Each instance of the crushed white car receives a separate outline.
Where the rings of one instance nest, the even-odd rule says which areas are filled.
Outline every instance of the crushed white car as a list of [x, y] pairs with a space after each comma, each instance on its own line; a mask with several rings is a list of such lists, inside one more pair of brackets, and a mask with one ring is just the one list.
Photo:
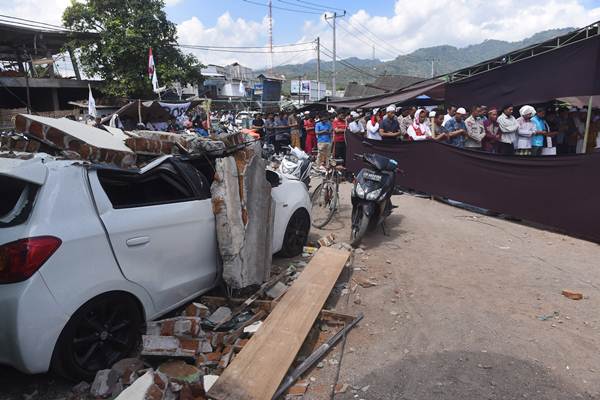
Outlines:
[[[26, 373], [41, 373], [53, 368], [65, 375], [89, 379], [95, 372], [128, 355], [137, 344], [142, 324], [176, 308], [214, 287], [219, 281], [220, 271], [210, 188], [214, 171], [208, 158], [191, 159], [175, 156], [164, 156], [142, 169], [128, 170], [80, 161], [58, 159], [43, 153], [34, 153], [25, 159], [0, 156], [0, 336], [0, 363], [8, 364]], [[310, 226], [310, 199], [302, 182], [287, 179], [271, 171], [267, 171], [276, 208], [272, 241], [273, 252], [291, 256], [299, 254], [307, 239]]]

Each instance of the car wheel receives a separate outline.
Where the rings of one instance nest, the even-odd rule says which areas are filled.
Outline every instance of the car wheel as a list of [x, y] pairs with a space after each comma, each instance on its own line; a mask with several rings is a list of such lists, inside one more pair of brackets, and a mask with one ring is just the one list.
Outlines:
[[63, 330], [60, 336], [54, 352], [52, 364], [53, 370], [63, 376], [80, 380], [92, 380], [98, 370], [109, 368], [117, 361], [130, 355], [139, 343], [143, 324], [143, 319], [136, 300], [130, 295], [122, 293], [110, 293], [90, 300], [75, 312]]
[[282, 249], [279, 254], [285, 257], [293, 257], [302, 253], [302, 249], [306, 245], [310, 228], [310, 217], [307, 211], [303, 209], [299, 209], [294, 212], [288, 223], [284, 236]]

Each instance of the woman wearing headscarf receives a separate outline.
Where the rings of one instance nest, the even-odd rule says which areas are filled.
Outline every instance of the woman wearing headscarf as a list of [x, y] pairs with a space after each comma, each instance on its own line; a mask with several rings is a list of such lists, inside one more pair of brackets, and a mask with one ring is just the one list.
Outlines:
[[515, 146], [519, 125], [513, 115], [513, 105], [507, 105], [502, 108], [502, 112], [497, 120], [501, 136], [498, 146], [498, 150], [499, 154], [509, 155], [513, 155], [515, 151]]
[[518, 127], [517, 149], [516, 154], [519, 155], [532, 155], [532, 137], [537, 131], [536, 124], [531, 120], [536, 113], [535, 109], [532, 106], [526, 105], [520, 108], [519, 113], [521, 116], [517, 119]]
[[414, 120], [407, 130], [407, 133], [411, 140], [416, 141], [426, 140], [432, 138], [430, 127], [426, 123], [428, 115], [427, 111], [423, 109], [420, 109], [415, 112]]

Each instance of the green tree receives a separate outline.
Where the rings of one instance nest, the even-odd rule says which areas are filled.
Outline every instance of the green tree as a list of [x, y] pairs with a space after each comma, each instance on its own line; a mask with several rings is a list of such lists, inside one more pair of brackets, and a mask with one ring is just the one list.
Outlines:
[[152, 47], [159, 82], [161, 86], [177, 81], [183, 84], [198, 82], [201, 78], [197, 60], [194, 56], [182, 53], [176, 46], [176, 25], [166, 18], [163, 0], [88, 0], [84, 3], [72, 0], [71, 5], [67, 7], [63, 14], [63, 22], [66, 27], [78, 32], [94, 32], [98, 35], [73, 35], [70, 46], [79, 49], [79, 57], [82, 68], [88, 76], [97, 76], [105, 80], [104, 92], [110, 95], [140, 98], [151, 98], [155, 96], [152, 91], [152, 85], [147, 73], [148, 61], [148, 49]]

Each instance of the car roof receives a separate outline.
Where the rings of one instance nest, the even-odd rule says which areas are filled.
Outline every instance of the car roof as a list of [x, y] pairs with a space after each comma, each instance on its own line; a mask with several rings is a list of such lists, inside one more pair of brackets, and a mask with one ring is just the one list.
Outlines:
[[45, 153], [19, 153], [0, 152], [0, 175], [14, 177], [22, 180], [40, 185], [44, 184], [46, 180], [48, 172], [48, 166], [55, 164], [73, 164], [74, 160], [58, 160], [54, 157]]

